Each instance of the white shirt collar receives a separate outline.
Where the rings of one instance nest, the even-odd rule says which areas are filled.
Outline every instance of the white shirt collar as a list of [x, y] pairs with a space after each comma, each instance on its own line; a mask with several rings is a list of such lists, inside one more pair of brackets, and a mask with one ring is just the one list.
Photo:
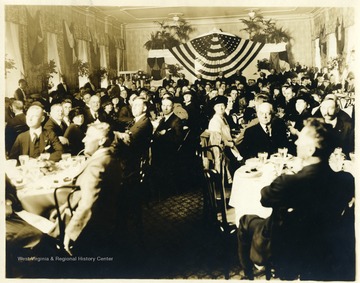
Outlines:
[[34, 133], [35, 135], [36, 133], [37, 137], [41, 137], [40, 136], [42, 132], [42, 127], [40, 127], [36, 129], [31, 129], [29, 130], [31, 139], [32, 141], [34, 137]]
[[170, 114], [166, 115], [164, 115], [165, 120], [166, 122], [173, 113], [172, 111]]
[[137, 122], [143, 117], [147, 114], [145, 113], [143, 113], [137, 117], [134, 118], [135, 122]]
[[337, 116], [336, 118], [329, 122], [328, 124], [332, 125], [332, 126], [334, 129], [337, 123], [337, 118], [338, 120]]

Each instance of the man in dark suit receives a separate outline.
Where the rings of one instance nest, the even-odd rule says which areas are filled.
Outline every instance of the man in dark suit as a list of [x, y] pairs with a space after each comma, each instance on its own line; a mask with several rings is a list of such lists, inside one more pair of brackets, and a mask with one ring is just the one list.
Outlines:
[[83, 126], [85, 130], [87, 126], [88, 125], [95, 122], [105, 122], [106, 118], [104, 114], [102, 113], [100, 107], [101, 109], [100, 97], [96, 95], [92, 95], [89, 102], [89, 109], [85, 109], [84, 114], [84, 121]]
[[26, 117], [23, 111], [24, 107], [23, 102], [19, 100], [14, 100], [11, 105], [11, 108], [14, 114], [14, 117], [10, 118], [6, 124], [5, 129], [5, 145], [6, 151], [8, 154], [15, 141], [17, 136], [21, 133], [26, 131], [29, 129], [26, 123]]
[[27, 85], [27, 83], [25, 79], [20, 79], [18, 82], [19, 88], [15, 90], [14, 96], [15, 100], [22, 100], [20, 101], [25, 102], [28, 98], [28, 96], [26, 92], [25, 92]]
[[62, 74], [60, 78], [60, 82], [57, 86], [57, 92], [58, 94], [62, 99], [67, 98], [71, 96], [70, 89], [66, 82], [66, 77], [63, 75]]
[[38, 158], [42, 152], [50, 152], [50, 160], [59, 161], [63, 152], [63, 148], [61, 143], [58, 138], [53, 131], [47, 131], [43, 129], [41, 125], [45, 118], [43, 110], [40, 103], [35, 103], [28, 108], [26, 115], [26, 122], [29, 128], [29, 130], [20, 134], [16, 139], [14, 145], [13, 145], [8, 158], [14, 159], [18, 159], [19, 155], [28, 155], [32, 158]]
[[286, 126], [283, 120], [275, 118], [274, 113], [273, 106], [268, 102], [263, 102], [257, 106], [256, 110], [259, 123], [256, 124], [246, 129], [244, 135], [243, 141], [239, 144], [238, 148], [242, 156], [246, 159], [253, 157], [256, 157], [259, 152], [268, 152], [269, 155], [277, 152], [277, 149], [283, 147], [288, 147], [288, 144], [286, 132]]
[[354, 128], [352, 123], [348, 120], [341, 118], [339, 114], [341, 110], [337, 99], [331, 99], [331, 96], [328, 97], [321, 103], [320, 108], [320, 112], [326, 123], [332, 125], [332, 132], [335, 144], [333, 145], [336, 147], [341, 147], [346, 155], [354, 150]]
[[183, 127], [180, 118], [174, 114], [174, 103], [171, 97], [162, 100], [161, 108], [164, 116], [155, 130], [152, 147], [152, 166], [154, 170], [154, 178], [159, 187], [167, 191], [176, 189], [177, 181], [177, 165], [178, 158], [177, 151], [183, 139]]
[[177, 86], [181, 88], [185, 86], [189, 86], [189, 80], [186, 79], [184, 74], [180, 73], [180, 77], [177, 82]]
[[[296, 141], [297, 149], [297, 156], [302, 160], [303, 168], [295, 174], [283, 174], [276, 178], [272, 183], [261, 190], [261, 204], [265, 207], [272, 207], [272, 213], [270, 217], [263, 219], [256, 215], [245, 215], [240, 218], [238, 233], [238, 253], [241, 265], [245, 273], [245, 278], [253, 279], [253, 261], [260, 261], [261, 257], [274, 267], [279, 277], [285, 279], [296, 279], [299, 275], [301, 280], [312, 280], [331, 281], [354, 280], [355, 260], [354, 230], [353, 213], [348, 210], [350, 202], [354, 196], [354, 179], [350, 173], [332, 171], [328, 162], [330, 151], [331, 135], [329, 127], [320, 119], [309, 118]], [[269, 250], [260, 247], [270, 238], [271, 259], [265, 256]], [[349, 218], [343, 218], [347, 213]]]
[[129, 126], [129, 130], [123, 133], [115, 132], [117, 136], [123, 143], [119, 143], [120, 147], [119, 154], [121, 155], [120, 159], [124, 164], [124, 175], [128, 177], [135, 173], [139, 173], [141, 160], [143, 158], [148, 158], [150, 143], [153, 131], [153, 127], [150, 120], [146, 114], [147, 108], [145, 101], [141, 98], [136, 98], [133, 102], [132, 107], [132, 111], [134, 118]]
[[65, 132], [67, 128], [66, 124], [63, 120], [63, 108], [61, 104], [52, 104], [50, 112], [50, 116], [46, 123], [45, 122], [44, 128], [45, 130], [54, 132], [55, 134], [59, 139], [63, 146], [65, 146], [69, 144], [69, 143], [68, 139], [64, 137]]

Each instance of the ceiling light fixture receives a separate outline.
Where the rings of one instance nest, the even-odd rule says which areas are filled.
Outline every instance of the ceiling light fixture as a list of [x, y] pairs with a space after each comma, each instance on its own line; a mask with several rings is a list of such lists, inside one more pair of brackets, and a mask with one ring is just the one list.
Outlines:
[[252, 10], [248, 13], [248, 15], [251, 19], [255, 18], [256, 13]]
[[183, 13], [169, 13], [169, 16], [172, 17], [172, 18], [174, 22], [178, 22], [179, 21], [181, 16], [183, 16]]

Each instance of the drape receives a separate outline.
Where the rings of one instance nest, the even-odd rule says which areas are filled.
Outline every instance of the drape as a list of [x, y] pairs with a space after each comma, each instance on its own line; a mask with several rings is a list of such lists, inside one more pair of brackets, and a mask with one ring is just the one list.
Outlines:
[[23, 61], [20, 50], [19, 31], [19, 25], [14, 23], [6, 22], [5, 50], [6, 58], [14, 61], [14, 65], [16, 69], [9, 70], [6, 76], [5, 85], [5, 95], [8, 97], [13, 97], [14, 92], [18, 85], [18, 81], [20, 78], [24, 78], [24, 72]]
[[53, 78], [50, 78], [50, 80], [53, 84], [54, 85], [52, 89], [50, 90], [55, 90], [60, 81], [60, 76], [62, 73], [59, 54], [58, 50], [57, 41], [57, 35], [54, 33], [49, 33], [48, 31], [47, 36], [48, 58], [47, 61], [54, 60], [56, 67], [57, 74], [53, 74]]
[[[106, 58], [106, 46], [104, 45], [99, 45], [100, 55], [100, 67], [103, 68], [107, 69], [108, 66]], [[101, 83], [100, 83], [102, 88], [106, 88], [107, 86], [107, 78], [105, 77], [106, 78], [101, 78]]]
[[315, 46], [315, 66], [319, 68], [320, 70], [321, 66], [321, 59], [319, 43], [319, 38], [316, 38], [314, 42]]
[[[78, 59], [82, 61], [83, 63], [88, 62], [89, 62], [88, 52], [87, 45], [89, 43], [83, 40], [79, 40], [77, 41], [78, 49]], [[87, 81], [87, 77], [85, 76], [79, 76], [79, 86], [83, 86]]]

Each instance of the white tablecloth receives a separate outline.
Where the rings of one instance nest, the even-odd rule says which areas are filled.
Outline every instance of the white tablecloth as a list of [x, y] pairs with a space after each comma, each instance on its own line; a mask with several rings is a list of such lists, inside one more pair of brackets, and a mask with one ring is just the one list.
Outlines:
[[242, 168], [240, 168], [236, 171], [234, 175], [232, 188], [230, 198], [229, 205], [235, 208], [235, 212], [237, 221], [237, 226], [239, 221], [240, 217], [246, 214], [254, 214], [264, 218], [270, 216], [272, 209], [263, 207], [260, 202], [261, 196], [260, 192], [262, 188], [270, 184], [276, 177], [273, 165], [269, 163], [270, 164], [265, 164], [261, 170], [262, 175], [258, 177], [246, 177], [244, 176]]

